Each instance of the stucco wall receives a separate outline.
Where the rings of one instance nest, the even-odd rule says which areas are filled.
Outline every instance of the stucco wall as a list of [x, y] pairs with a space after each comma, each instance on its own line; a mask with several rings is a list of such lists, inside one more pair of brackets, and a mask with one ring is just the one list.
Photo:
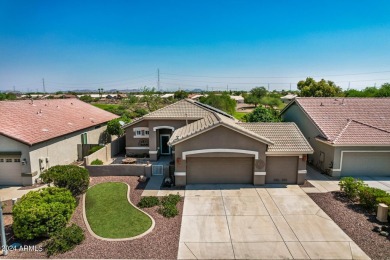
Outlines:
[[[105, 130], [107, 126], [103, 126], [96, 129], [93, 127], [76, 132], [44, 142], [34, 145], [30, 149], [30, 158], [31, 172], [37, 171], [38, 175], [34, 179], [38, 177], [40, 173], [49, 168], [56, 165], [64, 165], [69, 164], [77, 160], [78, 155], [77, 152], [77, 144], [81, 144], [81, 134], [87, 132], [88, 143], [99, 143], [101, 140], [101, 135]], [[39, 161], [40, 157], [44, 159], [41, 168]], [[46, 158], [49, 158], [48, 163], [46, 163]]]
[[315, 138], [321, 134], [319, 130], [303, 111], [296, 104], [292, 104], [282, 115], [283, 121], [288, 122], [295, 122], [301, 131], [312, 147], [315, 153], [308, 155], [308, 160], [312, 160], [313, 165], [318, 165], [319, 155], [319, 150], [318, 143]]
[[89, 172], [90, 176], [138, 176], [143, 175], [149, 177], [151, 176], [151, 165], [141, 164], [135, 164], [133, 165], [113, 165], [93, 166], [89, 165], [85, 167]]
[[[81, 134], [87, 132], [88, 139], [88, 143], [98, 143], [102, 141], [102, 134], [105, 130], [107, 126], [102, 126], [97, 128], [93, 127], [79, 131], [60, 137], [56, 138], [30, 146], [21, 143], [9, 138], [0, 135], [0, 151], [22, 151], [21, 161], [25, 158], [27, 159], [27, 164], [22, 167], [22, 173], [27, 174], [37, 172], [38, 175], [23, 177], [23, 185], [32, 185], [37, 177], [38, 178], [40, 173], [52, 166], [69, 164], [77, 160], [78, 155], [77, 152], [77, 144], [81, 144]], [[38, 159], [43, 159], [41, 164]], [[48, 158], [48, 162], [46, 162], [46, 158]]]
[[[335, 148], [332, 146], [324, 143], [320, 141], [316, 140], [316, 148], [313, 159], [313, 164], [320, 169], [324, 171], [331, 169], [332, 165], [334, 168], [335, 154], [334, 155]], [[320, 156], [321, 152], [324, 153], [324, 161], [322, 164], [320, 161]]]
[[[266, 144], [260, 142], [222, 126], [220, 126], [200, 135], [194, 137], [179, 144], [175, 145], [175, 171], [180, 172], [186, 172], [186, 161], [182, 159], [182, 153], [186, 151], [206, 149], [239, 149], [259, 152], [259, 160], [255, 160], [255, 172], [260, 171], [265, 171], [265, 158]], [[211, 153], [199, 155], [203, 157], [228, 156], [244, 156], [240, 153], [234, 154], [230, 153], [226, 154], [222, 153]]]
[[[156, 160], [160, 152], [159, 149], [159, 138], [160, 130], [153, 131], [153, 127], [163, 126], [167, 126], [174, 127], [175, 130], [186, 125], [186, 120], [149, 120], [145, 119], [145, 120], [139, 122], [125, 129], [126, 135], [126, 147], [140, 147], [139, 141], [143, 139], [148, 139], [149, 143], [148, 147], [133, 149], [126, 149], [127, 153], [138, 154], [142, 154], [152, 152], [151, 157], [152, 160]], [[149, 127], [149, 138], [134, 138], [135, 133], [133, 129], [138, 127]], [[164, 133], [168, 133], [172, 134], [172, 131], [167, 132], [163, 129]], [[195, 120], [188, 120], [189, 124]], [[157, 152], [157, 154], [154, 153]]]

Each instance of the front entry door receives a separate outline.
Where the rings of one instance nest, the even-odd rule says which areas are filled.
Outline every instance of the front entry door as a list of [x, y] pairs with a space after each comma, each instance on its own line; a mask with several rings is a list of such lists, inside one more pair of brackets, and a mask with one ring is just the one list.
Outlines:
[[160, 150], [162, 155], [170, 155], [171, 153], [171, 149], [169, 145], [168, 144], [169, 138], [170, 140], [170, 135], [166, 134], [162, 134], [161, 136], [160, 134]]

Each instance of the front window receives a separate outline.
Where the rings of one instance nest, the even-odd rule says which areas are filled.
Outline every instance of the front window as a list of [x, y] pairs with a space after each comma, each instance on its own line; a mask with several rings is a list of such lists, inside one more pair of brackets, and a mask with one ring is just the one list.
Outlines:
[[134, 137], [137, 138], [148, 138], [149, 136], [149, 131], [148, 127], [137, 127], [138, 128], [134, 128], [133, 132], [134, 130], [135, 134]]

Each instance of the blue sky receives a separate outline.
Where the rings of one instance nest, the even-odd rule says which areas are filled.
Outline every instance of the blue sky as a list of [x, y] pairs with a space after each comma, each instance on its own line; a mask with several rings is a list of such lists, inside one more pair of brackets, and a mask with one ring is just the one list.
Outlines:
[[349, 1], [345, 0], [331, 1], [234, 1], [226, 0], [168, 1], [34, 1], [0, 0], [0, 91], [15, 88], [23, 91], [42, 90], [42, 78], [45, 78], [47, 91], [82, 89], [131, 89], [146, 86], [155, 87], [157, 83], [157, 69], [160, 68], [160, 80], [162, 89], [191, 89], [195, 88], [224, 89], [248, 89], [257, 86], [270, 84], [270, 89], [288, 89], [291, 83], [294, 90], [298, 81], [308, 76], [332, 80], [344, 88], [351, 87], [358, 88], [390, 81], [390, 1]]

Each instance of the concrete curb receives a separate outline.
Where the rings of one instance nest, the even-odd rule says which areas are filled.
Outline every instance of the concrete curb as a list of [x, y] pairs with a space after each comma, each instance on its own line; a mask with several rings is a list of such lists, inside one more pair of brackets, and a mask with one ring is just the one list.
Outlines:
[[[128, 241], [137, 239], [142, 237], [148, 234], [153, 230], [155, 226], [155, 222], [154, 220], [149, 214], [135, 206], [131, 201], [130, 198], [130, 185], [124, 182], [110, 182], [113, 183], [125, 183], [128, 187], [127, 198], [129, 203], [135, 208], [146, 215], [151, 219], [152, 223], [151, 227], [148, 230], [141, 234], [134, 237], [126, 238], [120, 238], [116, 239], [112, 238], [106, 238], [99, 236], [98, 235], [94, 233], [89, 224], [86, 216], [85, 203], [86, 194], [87, 193], [83, 194], [83, 219], [89, 233], [94, 237], [101, 240], [108, 241]], [[100, 184], [96, 184], [88, 188], [89, 189]]]

